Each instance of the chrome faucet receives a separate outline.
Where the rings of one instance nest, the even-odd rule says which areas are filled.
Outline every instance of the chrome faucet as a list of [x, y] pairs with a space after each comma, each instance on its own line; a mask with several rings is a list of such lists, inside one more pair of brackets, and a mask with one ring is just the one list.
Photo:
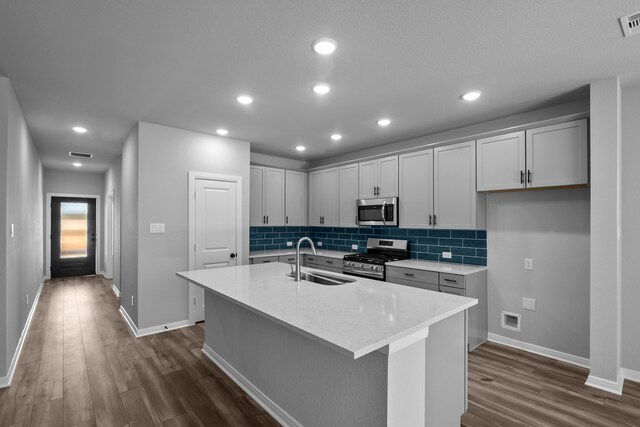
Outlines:
[[311, 245], [311, 247], [313, 251], [313, 253], [317, 255], [317, 252], [313, 242], [309, 237], [303, 237], [298, 240], [296, 247], [296, 262], [295, 279], [296, 283], [301, 281], [300, 260], [300, 244], [304, 241], [308, 241]]

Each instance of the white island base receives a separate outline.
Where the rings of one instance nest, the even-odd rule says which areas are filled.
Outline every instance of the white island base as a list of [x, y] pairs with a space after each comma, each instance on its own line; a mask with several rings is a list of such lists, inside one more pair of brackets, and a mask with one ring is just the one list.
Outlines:
[[205, 343], [203, 352], [262, 406], [281, 424], [295, 426], [460, 426], [460, 416], [466, 411], [466, 363], [465, 312], [461, 312], [430, 327], [429, 336], [390, 354], [388, 346], [354, 360], [328, 347], [254, 313], [211, 292], [206, 292], [205, 309]]

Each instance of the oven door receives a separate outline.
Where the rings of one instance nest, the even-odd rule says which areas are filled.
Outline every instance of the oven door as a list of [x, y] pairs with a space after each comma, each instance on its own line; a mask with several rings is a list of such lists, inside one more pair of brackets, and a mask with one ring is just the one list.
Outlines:
[[379, 225], [398, 226], [398, 197], [393, 198], [377, 199], [365, 199], [357, 200], [357, 209], [358, 225]]

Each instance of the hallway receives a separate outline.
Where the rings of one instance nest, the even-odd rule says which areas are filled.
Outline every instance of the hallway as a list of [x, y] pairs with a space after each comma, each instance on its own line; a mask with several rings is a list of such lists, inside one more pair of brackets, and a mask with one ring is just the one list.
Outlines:
[[110, 283], [98, 276], [50, 280], [45, 283], [11, 387], [0, 389], [0, 426], [126, 426], [164, 425], [169, 426], [211, 425], [256, 426], [273, 426], [278, 424], [200, 352], [205, 333], [199, 325], [136, 339], [118, 312], [119, 302], [110, 288]]

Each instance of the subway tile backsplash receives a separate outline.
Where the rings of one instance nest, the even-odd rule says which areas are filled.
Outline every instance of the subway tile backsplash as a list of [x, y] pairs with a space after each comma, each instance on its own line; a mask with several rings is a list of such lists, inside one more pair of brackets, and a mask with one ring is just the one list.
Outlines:
[[[469, 264], [487, 266], [487, 246], [485, 230], [474, 230], [410, 229], [380, 226], [376, 227], [347, 228], [341, 227], [250, 227], [250, 251], [270, 250], [287, 248], [287, 241], [291, 241], [295, 244], [300, 237], [307, 236], [311, 237], [314, 243], [322, 242], [322, 248], [326, 249], [352, 252], [351, 245], [358, 244], [358, 252], [366, 252], [367, 238], [372, 237], [409, 240], [409, 246], [410, 258], [446, 262]], [[442, 258], [442, 252], [452, 252], [452, 259], [447, 259]]]

